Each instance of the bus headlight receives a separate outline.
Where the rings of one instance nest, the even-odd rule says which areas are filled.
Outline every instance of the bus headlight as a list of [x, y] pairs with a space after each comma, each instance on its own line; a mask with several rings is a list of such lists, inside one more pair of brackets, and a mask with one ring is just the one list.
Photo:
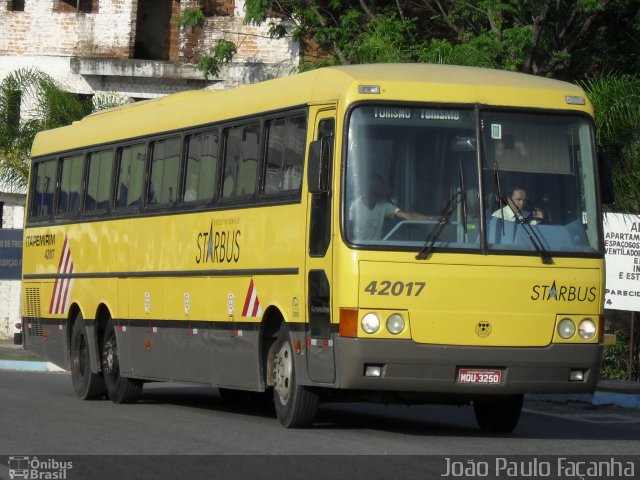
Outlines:
[[579, 336], [583, 339], [588, 340], [594, 337], [597, 329], [595, 324], [592, 319], [588, 318], [584, 318], [580, 323], [578, 328]]
[[400, 314], [394, 313], [387, 318], [386, 325], [387, 330], [392, 334], [397, 335], [403, 331], [405, 326], [405, 322], [403, 318]]
[[378, 316], [374, 313], [367, 313], [362, 319], [361, 324], [363, 331], [369, 334], [372, 334], [379, 330], [380, 324], [380, 320]]
[[559, 323], [557, 328], [559, 336], [564, 339], [568, 339], [572, 337], [575, 333], [576, 328], [574, 322], [568, 318], [563, 318]]

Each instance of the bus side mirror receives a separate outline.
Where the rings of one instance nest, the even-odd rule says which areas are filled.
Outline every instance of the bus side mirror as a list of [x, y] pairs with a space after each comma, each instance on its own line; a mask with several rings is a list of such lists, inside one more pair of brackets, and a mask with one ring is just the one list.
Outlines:
[[601, 202], [604, 204], [613, 204], [615, 201], [611, 162], [609, 157], [606, 153], [599, 151], [597, 156], [598, 160], [598, 171]]
[[327, 193], [329, 190], [329, 174], [332, 155], [332, 148], [333, 136], [328, 136], [312, 142], [309, 147], [307, 177], [308, 189], [310, 193], [315, 194]]

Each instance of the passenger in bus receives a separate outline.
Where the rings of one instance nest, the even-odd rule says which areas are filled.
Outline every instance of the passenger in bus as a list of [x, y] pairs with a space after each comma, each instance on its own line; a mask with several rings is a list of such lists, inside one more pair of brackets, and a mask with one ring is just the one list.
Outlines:
[[524, 187], [520, 186], [515, 186], [511, 191], [505, 206], [493, 212], [492, 217], [501, 218], [506, 221], [522, 223], [527, 223], [533, 225], [544, 223], [544, 212], [539, 208], [535, 208], [531, 213], [524, 209], [527, 202], [527, 193]]
[[197, 200], [197, 189], [196, 191], [198, 179], [196, 174], [190, 173], [187, 181], [187, 185], [185, 189], [184, 198], [183, 197], [184, 202], [192, 202]]
[[377, 174], [373, 174], [368, 177], [367, 190], [366, 194], [359, 197], [353, 202], [349, 210], [349, 220], [352, 225], [352, 238], [356, 240], [377, 240], [381, 239], [383, 225], [386, 218], [398, 218], [406, 220], [423, 220], [432, 218], [416, 212], [403, 211], [385, 198], [385, 183], [381, 175]]

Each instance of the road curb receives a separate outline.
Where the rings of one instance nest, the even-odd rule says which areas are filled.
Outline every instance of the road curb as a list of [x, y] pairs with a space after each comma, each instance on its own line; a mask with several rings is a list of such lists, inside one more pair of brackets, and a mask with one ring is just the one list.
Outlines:
[[603, 391], [597, 391], [593, 394], [531, 394], [526, 396], [527, 399], [535, 401], [570, 402], [577, 402], [588, 403], [592, 405], [614, 405], [626, 408], [631, 408], [640, 409], [640, 394], [632, 394]]
[[0, 370], [26, 371], [29, 372], [62, 372], [65, 371], [51, 362], [35, 361], [10, 360], [0, 360]]

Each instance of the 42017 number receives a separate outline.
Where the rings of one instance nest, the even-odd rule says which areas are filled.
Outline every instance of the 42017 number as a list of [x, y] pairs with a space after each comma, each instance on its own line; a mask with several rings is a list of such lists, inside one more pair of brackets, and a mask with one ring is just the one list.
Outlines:
[[381, 281], [371, 281], [363, 290], [371, 295], [380, 295], [384, 296], [388, 295], [397, 296], [419, 296], [425, 287], [426, 283], [424, 282], [406, 282], [398, 281], [394, 282], [386, 280]]

